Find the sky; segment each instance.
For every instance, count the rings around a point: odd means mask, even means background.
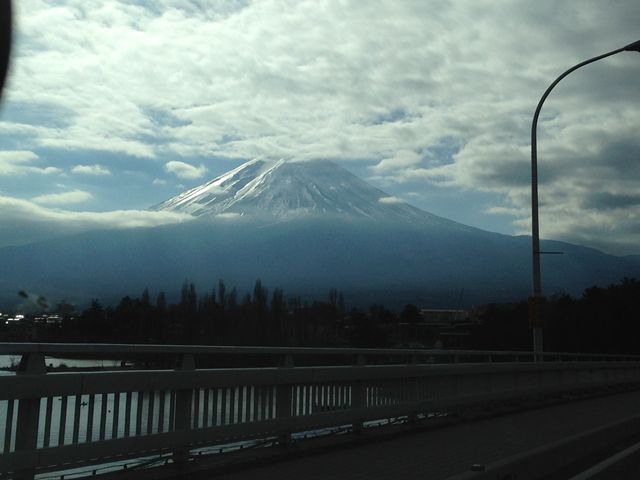
[[[95,228],[124,228],[190,221],[185,215],[145,210],[149,207],[254,158],[298,160],[330,159],[392,195],[425,210],[483,229],[510,234],[530,233],[530,133],[532,114],[542,93],[559,74],[576,63],[640,40],[640,1],[583,0],[576,2],[513,0],[313,0],[148,0],[144,1],[22,0],[14,2],[16,32],[10,73],[0,106],[0,247]],[[541,236],[586,245],[616,254],[640,254],[640,54],[627,51],[576,71],[560,83],[544,104],[538,129]]]

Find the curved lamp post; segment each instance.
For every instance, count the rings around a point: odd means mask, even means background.
[[[633,51],[640,52],[640,40],[626,46],[581,62],[562,73],[547,89],[542,96],[536,108],[532,122],[531,135],[531,181],[532,237],[533,284],[532,295],[529,300],[529,315],[530,325],[533,330],[533,343],[534,361],[542,361],[543,344],[542,323],[540,316],[540,306],[543,300],[541,293],[540,264],[540,255],[553,252],[540,252],[539,229],[538,202],[537,144],[537,122],[543,104],[552,90],[561,80],[572,72],[586,65],[607,57],[626,51]]]

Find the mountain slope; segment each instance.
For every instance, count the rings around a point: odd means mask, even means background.
[[[48,298],[81,301],[96,298],[112,302],[125,295],[137,294],[147,286],[155,293],[160,289],[175,295],[185,277],[206,291],[220,279],[247,292],[258,277],[269,287],[282,287],[288,295],[321,298],[333,287],[342,290],[351,304],[381,303],[396,307],[409,302],[435,307],[458,306],[459,293],[464,290],[464,305],[526,298],[530,290],[530,242],[529,238],[479,233],[475,235],[458,231],[431,231],[423,227],[356,220],[300,220],[267,225],[251,222],[197,221],[187,225],[123,231],[92,232],[38,244],[0,249],[0,299],[10,303],[20,289],[43,295]],[[544,249],[565,251],[565,255],[544,257],[542,267],[543,289],[546,294],[560,291],[575,294],[594,284],[608,284],[634,274],[638,269],[621,258],[586,248],[557,242],[543,242]]]
[[[330,162],[296,163],[251,161],[207,183],[161,203],[153,208],[193,213],[198,219],[185,224],[145,229],[91,232],[36,244],[0,249],[0,304],[15,304],[20,290],[43,295],[54,301],[64,299],[82,302],[95,297],[111,303],[126,295],[137,294],[147,286],[154,292],[163,289],[171,296],[186,277],[202,289],[210,289],[220,278],[246,292],[259,277],[269,287],[283,287],[287,294],[322,299],[331,287],[341,289],[351,304],[383,303],[394,308],[410,302],[423,306],[450,307],[526,298],[530,290],[530,239],[490,233],[439,217],[396,200]],[[562,251],[566,254],[542,258],[543,291],[547,294],[559,291],[575,294],[594,284],[606,284],[640,274],[640,264],[632,259],[611,256],[589,248],[546,240],[542,250]],[[463,305],[458,304],[461,290],[464,294]]]

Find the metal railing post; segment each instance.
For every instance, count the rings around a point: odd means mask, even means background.
[[[359,381],[351,382],[350,386],[351,392],[351,409],[357,410],[366,407],[366,387],[364,382],[361,380]],[[363,421],[360,419],[354,419],[352,425],[353,433],[361,433],[363,429]],[[354,366],[358,367],[366,365],[366,360],[363,354],[358,354],[354,360]]]
[[[287,418],[292,416],[292,385],[286,384],[280,384],[276,386],[276,397],[275,401],[276,411],[276,418]],[[279,444],[282,446],[287,446],[291,444],[291,431],[288,429],[279,435]],[[294,362],[293,357],[289,354],[284,356],[281,368],[294,368]]]
[[[406,380],[409,382],[408,387],[409,402],[415,406],[408,416],[407,420],[409,424],[416,424],[418,420],[418,404],[420,400],[419,395],[419,390],[418,383],[419,379],[415,377],[411,377]]]
[[[41,398],[24,398],[19,400],[16,430],[15,450],[23,452],[27,451],[31,452],[35,455],[37,447],[38,426],[40,410]],[[28,353],[21,356],[21,360],[16,373],[18,375],[42,375],[46,374],[45,361],[44,353]],[[34,467],[17,472],[15,476],[16,480],[33,480],[35,473]]]
[[[351,383],[350,387],[351,389],[351,408],[355,410],[361,409],[366,407],[365,398],[366,398],[365,391],[366,387],[364,381],[356,381]],[[354,433],[361,433],[363,429],[363,421],[359,418],[355,418],[352,423],[352,428]]]
[[[187,431],[191,429],[191,425],[193,393],[192,389],[175,390],[175,406],[173,424],[173,431]],[[178,445],[173,452],[173,462],[177,464],[184,464],[188,461],[190,453],[189,443]],[[195,361],[192,354],[184,354],[181,358],[176,370],[181,371],[193,371],[195,368]]]

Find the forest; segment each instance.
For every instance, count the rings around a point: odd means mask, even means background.
[[[640,281],[630,278],[626,278],[618,283],[604,287],[594,286],[586,289],[578,299],[565,294],[556,294],[546,299],[542,314],[544,321],[544,351],[567,352],[640,354]],[[526,350],[531,348],[531,333],[528,322],[528,306],[525,300],[517,303],[486,305],[481,312],[482,324],[475,327],[473,334],[475,348],[491,348],[509,350]]]
[[[271,291],[258,279],[251,291],[239,296],[235,288],[228,289],[223,279],[210,291],[199,292],[194,284],[185,279],[177,301],[169,302],[164,291],[152,297],[147,288],[138,296],[124,296],[116,306],[103,306],[98,299],[92,300],[89,307],[79,312],[65,301],[48,310],[60,320],[54,323],[45,321],[46,316],[30,315],[23,322],[9,326],[4,321],[0,326],[0,341],[82,342],[232,345],[392,347],[461,348],[496,350],[529,350],[531,346],[527,301],[476,306],[467,312],[467,321],[445,326],[426,322],[422,309],[409,303],[397,313],[379,305],[372,305],[367,309],[348,308],[340,291],[331,288],[324,300],[304,301],[297,296],[287,297],[280,287]],[[621,282],[604,287],[594,286],[586,289],[579,298],[560,293],[549,297],[543,307],[545,351],[599,353],[640,353],[640,281],[626,277]],[[450,344],[451,332],[464,339],[464,343]]]

